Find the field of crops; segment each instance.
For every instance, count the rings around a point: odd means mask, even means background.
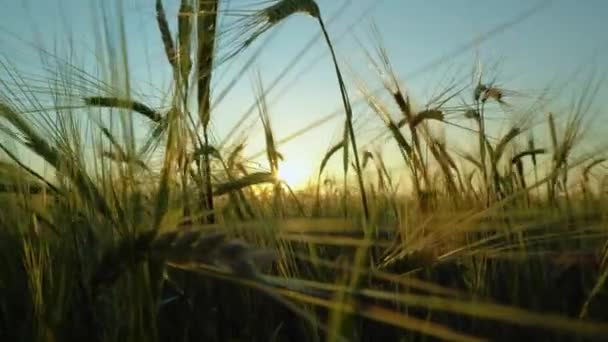
[[[482,60],[472,60],[471,82],[450,82],[424,104],[411,96],[382,41],[384,33],[372,25],[372,40],[353,53],[365,58],[384,86],[379,93],[341,58],[323,12],[314,0],[223,1],[219,0],[180,0],[177,17],[168,16],[162,0],[155,0],[143,13],[157,24],[156,43],[162,45],[172,84],[160,94],[161,105],[138,93],[126,62],[130,42],[123,36],[124,18],[113,17],[100,24],[99,74],[91,72],[66,53],[38,50],[46,72],[36,74],[0,54],[0,341],[485,341],[598,341],[608,339],[608,223],[604,150],[580,152],[602,80],[599,74],[591,75],[572,103],[560,112],[548,110],[548,96],[504,88],[487,73]],[[268,102],[269,77],[253,68],[256,54],[244,62],[232,85],[242,81],[243,74],[253,75],[254,103],[228,136],[216,136],[213,124],[223,120],[213,110],[232,88],[214,89],[214,73],[253,48],[279,25],[289,25],[291,16],[306,17],[326,51],[338,93],[340,138],[311,164],[312,176],[308,183],[294,184],[282,163],[292,157],[281,152],[284,141],[315,130],[323,121],[295,129],[291,138],[273,128],[273,106]],[[264,167],[256,166],[244,151],[250,139],[244,123],[253,116],[262,129]],[[373,145],[361,140],[360,111],[372,113],[375,126],[382,125]],[[472,148],[465,152],[446,137],[445,130],[462,132]],[[510,115],[507,129],[489,129],[491,117]],[[107,36],[109,27],[118,27],[118,40]]]

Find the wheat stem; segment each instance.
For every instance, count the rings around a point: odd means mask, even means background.
[[[348,132],[350,137],[351,143],[353,150],[357,175],[357,179],[359,187],[365,220],[368,221],[370,216],[368,203],[361,168],[355,133],[352,122],[352,110],[345,85],[344,84],[342,76],[334,49],[323,21],[319,14],[318,19],[322,31],[331,53],[340,88],[341,93],[346,116]]]

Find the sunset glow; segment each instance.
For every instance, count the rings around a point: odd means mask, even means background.
[[[310,176],[311,172],[310,165],[308,168],[301,164],[296,161],[295,162],[287,162],[281,163],[279,168],[278,175],[280,179],[286,183],[290,187],[295,190],[304,187]]]

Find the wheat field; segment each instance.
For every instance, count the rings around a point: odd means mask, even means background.
[[[604,150],[583,150],[602,78],[592,73],[572,103],[560,111],[549,110],[545,94],[522,95],[522,91],[504,88],[489,74],[483,60],[473,60],[470,80],[450,82],[423,106],[399,76],[378,26],[370,25],[371,39],[353,53],[365,59],[383,86],[378,92],[356,69],[342,60],[328,17],[314,0],[227,1],[223,0],[179,0],[177,16],[169,16],[163,0],[149,1],[143,15],[156,23],[155,43],[161,46],[170,84],[154,98],[144,95],[130,76],[124,18],[118,15],[98,24],[97,74],[63,52],[37,49],[47,73],[40,74],[18,67],[16,62],[0,55],[0,340],[5,341],[512,341],[599,341],[608,339],[608,225]],[[254,66],[260,41],[283,25],[290,25],[291,17],[304,18],[326,51],[334,87],[339,90],[338,139],[316,161],[309,182],[295,185],[282,161],[294,157],[281,152],[284,143],[325,123],[326,118],[287,137],[273,127],[273,107],[267,93],[276,84]],[[236,73],[250,75],[254,103],[228,135],[217,137],[213,124],[223,120],[214,110],[232,88],[214,89],[218,71],[251,50],[253,54]],[[360,111],[370,113],[377,145],[368,144],[361,134]],[[263,145],[260,168],[244,150],[253,138]],[[462,150],[444,131],[465,131],[469,150]],[[510,124],[498,132],[490,125],[494,116],[509,112]],[[248,136],[246,123],[253,120],[263,128],[261,136]],[[117,40],[106,37],[109,26],[117,30]]]

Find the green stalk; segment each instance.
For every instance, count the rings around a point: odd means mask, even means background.
[[[357,175],[357,179],[360,190],[362,206],[363,206],[364,217],[367,223],[369,219],[369,208],[362,174],[360,160],[352,120],[352,110],[345,85],[342,76],[334,49],[323,21],[320,15],[317,18],[321,27],[322,31],[331,53],[339,84],[347,121],[347,127],[353,150]]]
[[[217,18],[218,0],[198,0],[198,15],[197,19],[198,45],[198,54],[197,63],[198,77],[197,98],[198,102],[199,116],[203,126],[203,137],[205,146],[209,146],[209,142],[208,125],[210,121],[210,86],[213,64]],[[203,154],[203,165],[205,181],[204,197],[205,209],[211,213],[207,218],[209,223],[215,223],[215,218],[213,212],[214,208],[211,177],[210,159],[208,154]]]

